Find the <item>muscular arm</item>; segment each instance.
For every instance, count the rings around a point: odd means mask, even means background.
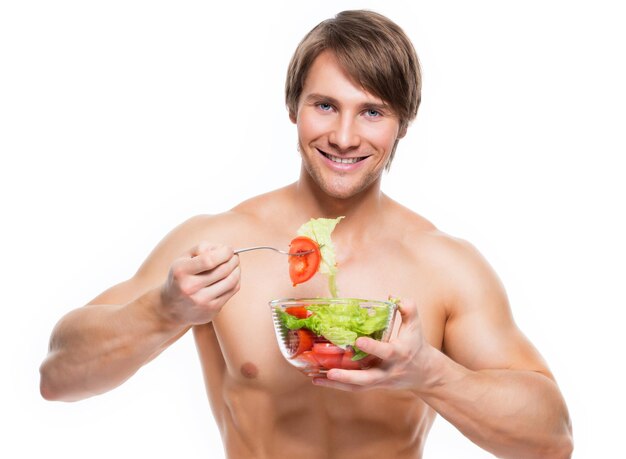
[[[152,289],[126,304],[97,304],[112,302],[121,291],[134,291],[135,279],[117,286],[88,306],[74,310],[62,318],[53,330],[48,355],[41,367],[41,392],[43,397],[49,400],[75,401],[105,392],[123,383],[141,367],[181,336],[188,328],[167,321],[155,311],[159,300],[159,289]]]
[[[530,458],[569,457],[571,453],[571,427],[567,408],[553,377],[540,355],[515,325],[504,289],[494,272],[474,249],[464,244],[456,247],[458,262],[452,272],[455,292],[445,329],[443,354],[436,352],[432,361],[436,378],[431,386],[421,393],[423,399],[474,442],[500,457],[521,457]]]
[[[60,320],[53,331],[48,356],[40,367],[41,377],[40,389],[43,397],[50,400],[74,401],[105,392],[121,384],[186,332],[192,325],[210,322],[224,304],[239,288],[238,258],[232,255],[232,249],[202,243],[190,250],[181,248],[196,240],[196,222],[191,221],[171,233],[153,252],[133,278],[108,290],[83,307],[70,312]]]
[[[523,370],[487,370],[471,371],[449,359],[442,359],[439,378],[435,386],[420,392],[422,399],[456,427],[466,436],[484,449],[502,458],[567,458],[571,456],[571,434],[567,411],[556,384],[549,378],[538,372]]]
[[[515,325],[504,290],[495,273],[474,249],[463,243],[450,241],[443,252],[437,254],[437,259],[445,268],[445,275],[438,282],[448,302],[448,317],[444,328],[443,353],[425,341],[415,304],[403,307],[402,325],[397,340],[385,344],[362,338],[356,344],[363,350],[379,356],[385,361],[381,368],[363,371],[331,370],[327,376],[331,381],[322,383],[346,390],[381,388],[410,389],[476,444],[502,458],[566,458],[571,456],[572,446],[571,427],[566,405],[552,376],[540,355]]]

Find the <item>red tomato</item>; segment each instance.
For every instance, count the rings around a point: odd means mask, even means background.
[[[353,361],[352,359],[354,355],[354,351],[351,349],[347,349],[344,353],[342,357],[341,366],[342,369],[351,370],[358,370],[362,368],[361,361]]]
[[[319,341],[314,344],[313,348],[313,352],[321,354],[344,354],[345,350],[338,346],[337,346],[330,342],[326,341],[320,342]]]
[[[290,244],[290,253],[306,252],[312,250],[314,251],[305,255],[291,255],[288,257],[290,277],[294,286],[309,280],[318,270],[321,260],[321,255],[319,245],[313,240],[304,236],[299,236],[292,240]]]
[[[345,352],[343,349],[331,343],[324,342],[322,343],[315,343],[313,346],[313,353],[315,358],[323,368],[327,369],[338,368],[342,368],[342,359]]]
[[[287,339],[287,346],[291,354],[292,359],[293,358],[305,352],[306,351],[310,351],[313,347],[313,343],[315,335],[311,331],[304,329],[299,329],[297,330],[290,330]]]
[[[291,315],[300,319],[306,318],[312,315],[313,313],[305,308],[304,306],[290,306],[292,307],[287,307],[285,310],[286,313]]]
[[[358,363],[361,369],[367,369],[373,366],[379,365],[382,360],[374,355],[370,354],[354,363]]]
[[[309,350],[304,352],[297,357],[297,360],[304,363],[308,366],[317,367],[319,366],[319,362],[317,360],[313,351]]]

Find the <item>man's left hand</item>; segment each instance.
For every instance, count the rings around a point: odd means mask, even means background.
[[[362,336],[356,342],[356,347],[383,360],[377,367],[364,370],[352,370],[332,369],[327,373],[326,378],[314,378],[313,383],[317,385],[349,391],[357,391],[377,389],[394,389],[417,390],[432,382],[432,364],[438,352],[424,338],[416,304],[412,301],[403,301],[399,308],[402,320],[397,337],[386,343]]]

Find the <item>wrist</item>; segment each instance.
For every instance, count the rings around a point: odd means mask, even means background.
[[[170,313],[163,295],[162,288],[158,287],[151,290],[138,299],[143,308],[149,316],[151,320],[155,323],[158,329],[165,332],[174,332],[182,329],[187,326]]]
[[[469,370],[456,363],[448,357],[442,352],[429,345],[423,351],[425,354],[423,362],[420,368],[420,380],[418,385],[414,391],[421,397],[431,397],[440,395],[443,390],[451,384],[466,377]]]

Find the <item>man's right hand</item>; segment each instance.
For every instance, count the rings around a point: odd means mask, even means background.
[[[203,242],[191,250],[187,255],[177,259],[172,263],[166,280],[161,288],[160,297],[162,302],[158,306],[158,311],[167,321],[180,326],[196,325],[210,322],[232,296],[240,289],[240,276],[239,257],[233,253],[233,249],[225,246],[215,245]]]

